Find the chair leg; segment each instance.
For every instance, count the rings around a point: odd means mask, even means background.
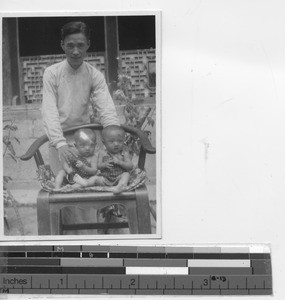
[[[149,203],[148,192],[145,185],[140,187],[136,190],[136,206],[137,210],[138,228],[139,234],[151,234],[150,210]]]
[[[59,210],[51,209],[50,215],[51,223],[51,234],[54,235],[59,235],[60,233],[60,215],[61,210]]]
[[[130,234],[136,234],[140,233],[138,227],[138,223],[136,207],[136,206],[134,202],[132,203],[128,203],[130,204],[126,205],[126,210],[129,227]]]
[[[59,235],[63,235],[63,226],[62,215],[62,211],[60,208],[59,213]]]
[[[149,203],[148,192],[145,186],[140,186],[135,192],[136,196],[136,200],[131,201],[127,200],[127,202],[118,200],[118,203],[120,203],[126,207],[129,226],[130,234],[151,234],[150,208]],[[58,235],[63,233],[60,225],[62,222],[59,211],[60,207],[56,205],[51,205],[49,198],[49,193],[45,191],[41,190],[39,193],[37,201],[38,223],[38,231],[39,235]],[[116,200],[113,202],[117,202]]]
[[[41,190],[38,195],[37,202],[37,210],[38,230],[38,234],[41,235],[50,235],[51,233],[50,220],[50,215],[49,198],[49,194],[47,191]]]

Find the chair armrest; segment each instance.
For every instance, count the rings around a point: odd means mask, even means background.
[[[143,149],[146,153],[153,154],[157,153],[156,152],[156,148],[154,148],[151,144],[147,134],[141,130],[137,128],[125,125],[121,125],[122,128],[127,132],[137,135],[141,142],[141,145]]]
[[[151,144],[146,133],[137,128],[125,125],[121,125],[124,130],[129,133],[137,135],[141,142],[141,143],[143,150],[147,153],[152,154],[156,153],[156,150]],[[21,160],[26,161],[32,158],[39,149],[44,143],[48,142],[48,138],[47,135],[43,135],[36,140],[34,141],[25,154],[20,157]],[[87,124],[83,125],[80,125],[68,128],[64,130],[63,129],[63,134],[67,134],[82,128],[90,128],[96,130],[101,130],[103,129],[102,125],[96,124]]]
[[[48,141],[48,137],[45,135],[42,136],[35,140],[29,148],[24,155],[20,156],[20,159],[24,161],[26,161],[32,158],[42,145]]]

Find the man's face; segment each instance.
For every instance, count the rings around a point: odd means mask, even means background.
[[[71,66],[75,69],[77,69],[82,63],[86,55],[86,53],[90,45],[90,41],[88,40],[87,39],[85,35],[81,33],[74,33],[76,34],[72,34],[65,37],[64,41],[61,41],[61,46],[66,55],[67,59],[67,60]]]

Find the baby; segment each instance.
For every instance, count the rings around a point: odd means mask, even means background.
[[[98,155],[98,160],[97,167],[100,172],[96,184],[111,186],[115,186],[113,193],[118,194],[126,190],[130,177],[130,171],[134,168],[128,149],[124,146],[125,136],[125,132],[122,127],[115,125],[110,125],[102,130],[102,141],[105,147],[105,148],[100,151]]]
[[[74,134],[75,147],[78,155],[77,157],[69,157],[69,163],[64,162],[63,167],[57,175],[55,181],[55,188],[60,189],[62,185],[64,179],[67,178],[69,182],[79,187],[85,187],[94,185],[96,179],[97,167],[97,158],[95,154],[96,136],[94,132],[90,129],[78,129]]]

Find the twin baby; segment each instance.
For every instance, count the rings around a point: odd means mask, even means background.
[[[114,186],[113,193],[118,194],[126,190],[130,177],[130,172],[134,167],[129,153],[127,148],[124,144],[125,138],[125,131],[120,126],[112,125],[102,129],[102,141],[105,147],[99,151],[98,156],[95,154],[96,140],[96,134],[90,129],[79,129],[74,135],[75,146],[78,157],[72,156],[69,159],[69,163],[65,162],[62,170],[60,170],[55,179],[55,188],[60,189],[65,178],[76,187],[105,186]]]

